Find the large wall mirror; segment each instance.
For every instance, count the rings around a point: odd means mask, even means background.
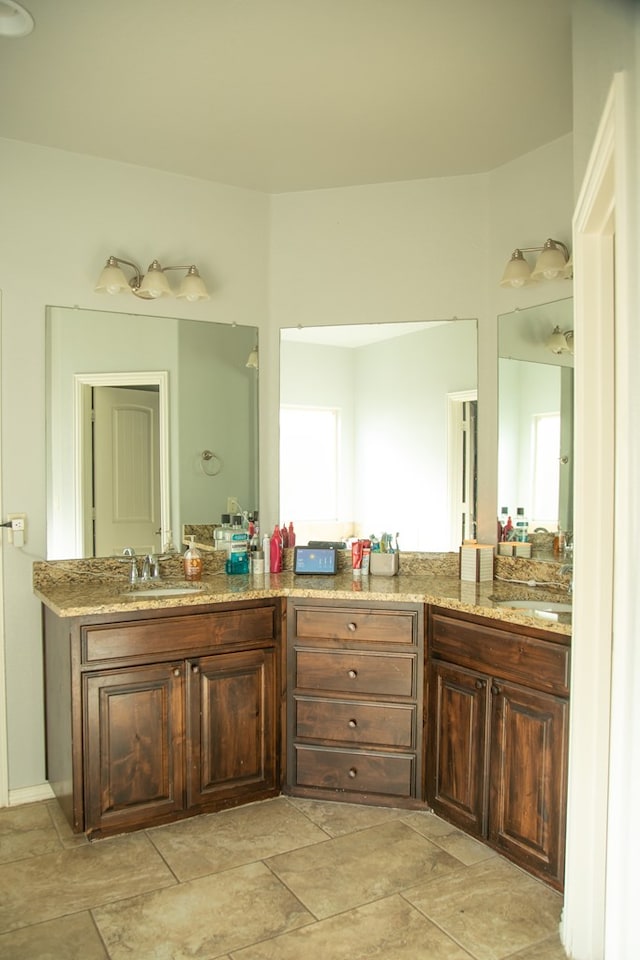
[[[178,546],[184,525],[217,523],[232,497],[247,511],[258,510],[258,397],[257,368],[246,363],[257,347],[257,329],[252,327],[49,306],[46,313],[47,447],[47,557],[53,559],[119,554],[125,544],[140,553],[163,549],[169,530]]]
[[[299,542],[399,533],[400,549],[418,551],[456,551],[463,537],[476,535],[477,320],[453,320],[427,323],[404,323],[281,329],[280,356],[280,512],[282,522],[295,521]]]
[[[569,298],[501,315],[499,319],[499,418],[498,510],[507,507],[515,522],[515,511],[522,506],[531,529],[540,528],[552,532],[560,528],[565,531],[573,531],[573,300]]]

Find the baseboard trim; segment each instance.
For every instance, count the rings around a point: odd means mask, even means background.
[[[9,806],[16,806],[54,798],[54,793],[49,783],[46,782],[38,785],[9,790]]]

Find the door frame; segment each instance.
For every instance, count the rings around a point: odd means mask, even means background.
[[[626,582],[620,590],[613,578],[623,576],[623,539],[635,550],[632,536],[616,537],[616,526],[620,524],[618,493],[628,502],[631,476],[615,476],[624,437],[618,436],[620,405],[616,403],[620,333],[626,338],[633,322],[630,296],[630,276],[624,266],[633,246],[625,211],[630,202],[630,182],[626,162],[628,128],[624,74],[617,73],[609,92],[575,211],[573,227],[575,263],[575,442],[574,507],[575,530],[574,567],[575,594],[573,620],[565,890],[561,937],[570,957],[624,956],[618,949],[609,953],[606,942],[616,926],[610,922],[614,905],[611,865],[611,843],[626,846],[626,858],[630,857],[629,822],[614,823],[612,800],[619,804],[631,801],[621,790],[623,779],[613,776],[612,757],[629,747],[630,730],[620,726],[618,745],[613,737],[612,712],[619,697],[618,714],[628,708],[629,690],[634,681],[631,661],[627,665],[627,678],[614,676],[614,637],[625,636],[617,629],[627,617],[636,592]]]
[[[148,385],[157,386],[159,394],[159,458],[161,543],[165,542],[167,531],[171,529],[170,502],[169,416],[169,371],[141,371],[74,374],[74,467],[75,489],[75,539],[76,556],[84,556],[86,495],[84,476],[87,439],[85,427],[85,415],[87,387],[115,386],[130,387]]]
[[[459,440],[462,428],[462,408],[465,402],[477,401],[478,397],[477,389],[447,393],[447,452],[448,474],[449,508],[449,529],[450,549],[456,551],[460,544],[460,517],[459,510],[461,498],[456,495],[461,489],[461,481],[463,466],[461,447]],[[476,496],[475,510],[472,522],[474,529],[469,535],[475,538],[478,525],[478,505]],[[477,426],[476,428],[476,445],[477,443]],[[456,496],[451,495],[455,489]]]

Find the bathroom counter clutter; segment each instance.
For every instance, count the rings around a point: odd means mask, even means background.
[[[571,597],[567,590],[497,580],[481,583],[465,582],[445,573],[403,572],[393,577],[367,576],[355,579],[349,570],[331,577],[296,576],[290,571],[255,576],[205,572],[197,590],[189,590],[179,576],[164,575],[160,581],[130,586],[119,567],[114,577],[107,571],[91,568],[91,561],[53,561],[34,564],[34,593],[57,616],[67,618],[171,608],[188,609],[242,600],[257,600],[271,598],[361,599],[433,604],[502,621],[538,627],[560,635],[571,636],[571,613],[567,610]],[[531,601],[536,602],[533,610],[521,605]],[[509,601],[520,604],[516,607],[508,606]]]

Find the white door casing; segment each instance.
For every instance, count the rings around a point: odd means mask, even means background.
[[[125,372],[74,374],[74,390],[75,512],[75,556],[85,556],[86,523],[90,494],[86,479],[87,445],[89,441],[86,417],[86,387],[126,387],[134,385],[158,385],[158,427],[160,526],[162,531],[160,545],[164,542],[167,532],[171,529],[170,506],[170,475],[168,426],[169,422],[169,394],[168,371]]]
[[[125,547],[132,547],[137,554],[160,553],[162,544],[161,539],[159,461],[159,396],[156,390],[121,387],[93,387],[93,455],[92,459],[93,495],[93,537],[96,556],[120,555]]]

